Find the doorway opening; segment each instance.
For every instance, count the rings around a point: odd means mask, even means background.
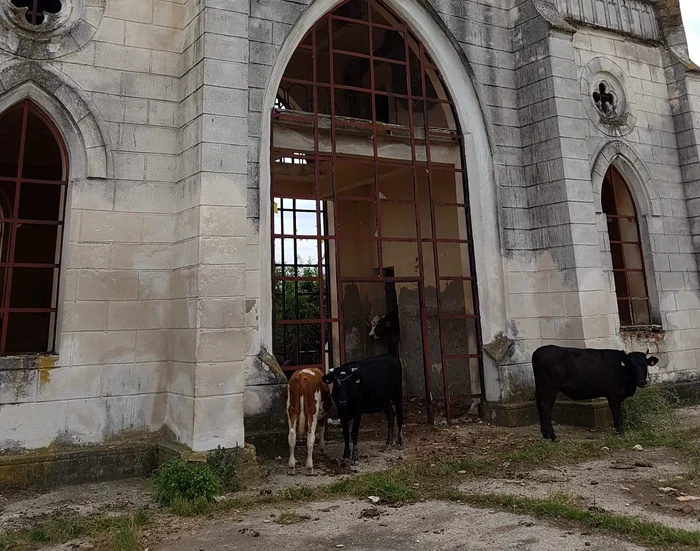
[[[272,117],[272,146],[271,153],[274,316],[273,321],[273,352],[286,371],[312,366],[325,370],[376,353],[368,333],[372,318],[396,311],[400,322],[398,354],[404,367],[404,396],[420,404],[429,423],[437,413],[450,419],[463,414],[483,399],[483,370],[474,255],[464,156],[464,141],[451,99],[437,67],[419,39],[395,13],[379,0],[348,0],[320,19],[301,41],[284,72]]]

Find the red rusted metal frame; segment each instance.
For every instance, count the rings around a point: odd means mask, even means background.
[[[406,60],[406,73],[410,138],[412,174],[414,189],[414,208],[416,223],[416,232],[420,275],[419,284],[419,303],[421,322],[421,330],[423,347],[424,379],[426,398],[426,412],[429,424],[434,424],[434,417],[432,387],[432,365],[430,361],[429,330],[428,326],[427,307],[425,303],[425,271],[423,253],[423,244],[420,203],[420,189],[418,175],[418,165],[416,153],[415,132],[415,123],[413,111],[413,95],[410,64],[410,54],[408,28],[405,24],[403,28],[404,44],[404,53]]]
[[[6,349],[7,331],[9,323],[9,311],[11,295],[11,289],[13,270],[13,264],[15,252],[17,225],[11,223],[10,230],[10,234],[8,260],[9,260],[5,275],[5,284],[2,311],[2,331],[0,339],[0,353],[4,353]],[[22,120],[18,158],[17,176],[15,184],[15,191],[12,218],[17,218],[19,210],[21,180],[22,176],[24,161],[24,155],[29,109],[29,104],[25,102],[22,106]]]
[[[442,313],[439,265],[435,209],[433,204],[434,200],[431,157],[429,138],[428,106],[426,98],[426,76],[424,64],[424,45],[419,40],[419,61],[421,69],[421,82],[423,113],[425,150],[427,170],[427,178],[431,219],[431,230],[433,249],[433,258],[436,281],[436,299],[439,322],[440,354],[441,354],[442,372],[446,419],[449,425],[451,422],[451,414],[448,384],[447,366],[445,358],[445,341],[442,320]],[[413,103],[408,107],[413,111]]]
[[[22,181],[24,183],[34,184],[53,185],[67,185],[67,180],[47,180],[37,179],[23,178]],[[0,176],[0,182],[8,182],[10,183],[16,181],[16,177],[6,177]]]
[[[321,343],[320,358],[323,365],[321,369],[324,372],[333,368],[332,361],[332,321],[330,334],[331,344],[329,348],[328,363],[326,367],[326,323],[325,287],[327,282],[324,276],[323,266],[324,253],[329,252],[323,250],[327,242],[320,238],[326,229],[322,222],[320,180],[319,139],[318,108],[318,54],[316,24],[311,29],[312,50],[313,98],[314,126],[314,174],[317,240],[319,299],[319,305],[321,321],[320,331],[321,335]],[[333,31],[329,28],[329,35]],[[324,256],[328,261],[327,254]]]
[[[37,19],[39,15],[43,15],[43,11],[41,12],[38,11],[38,4],[39,0],[33,0],[33,4],[31,9],[26,12],[27,15],[30,15],[30,21],[29,19],[30,24],[37,24]]]
[[[408,40],[413,37],[405,21],[399,26],[376,24],[372,21],[372,4],[368,2],[367,21],[329,14],[324,17],[328,25],[329,41],[328,47],[329,83],[318,82],[318,47],[315,36],[317,22],[311,32],[311,45],[305,44],[299,47],[313,52],[313,82],[283,76],[282,82],[313,86],[313,113],[304,112],[295,114],[273,110],[273,120],[314,124],[315,193],[303,198],[315,201],[318,233],[314,236],[277,234],[273,231],[273,239],[317,239],[319,249],[324,241],[335,243],[335,259],[338,313],[336,317],[326,318],[322,295],[320,318],[312,320],[277,320],[282,325],[320,324],[324,340],[326,325],[339,324],[340,361],[345,362],[343,284],[354,282],[378,283],[395,282],[417,283],[419,288],[426,383],[426,395],[429,421],[433,422],[431,368],[429,352],[428,317],[425,301],[425,285],[423,245],[429,243],[433,249],[438,305],[438,319],[477,319],[476,328],[479,349],[476,354],[445,355],[444,328],[440,324],[441,356],[444,368],[446,360],[479,358],[480,364],[481,394],[472,396],[483,396],[483,365],[481,361],[481,339],[478,310],[478,296],[475,289],[473,246],[472,239],[438,239],[435,224],[435,206],[465,208],[469,237],[471,232],[465,168],[456,169],[448,164],[433,163],[430,154],[431,133],[427,117],[428,107],[438,103],[454,106],[453,101],[427,97],[426,80],[426,69],[434,70],[440,76],[420,41],[415,41],[420,45],[421,97],[414,96],[411,78],[411,52]],[[396,139],[411,143],[411,160],[387,159],[384,164],[411,167],[414,186],[414,200],[392,201],[401,204],[413,204],[416,228],[416,238],[383,237],[381,225],[381,212],[378,137],[380,131],[392,130]],[[373,166],[374,197],[341,196],[338,187],[338,162],[344,159],[353,159],[352,155],[338,153],[337,146],[337,128],[371,130],[373,142],[373,155],[371,161],[357,156],[357,162],[366,163],[371,162]],[[416,133],[413,101],[421,101],[426,118],[424,122],[432,234],[432,238],[422,237],[420,191],[418,172],[421,168],[416,155]],[[342,235],[336,208],[344,201],[375,203],[377,238]],[[340,260],[340,248],[344,242],[372,242],[376,242],[379,277],[343,276]],[[384,242],[412,242],[417,246],[419,259],[419,277],[385,277],[383,273],[383,247]],[[452,316],[441,313],[440,294],[440,282],[462,280],[472,282],[472,298],[475,315]],[[439,272],[438,243],[463,243],[468,246],[471,269],[469,276],[441,277]],[[334,49],[333,21],[344,21],[368,26],[369,54]],[[348,56],[367,59],[370,65],[370,88],[336,83],[335,68],[336,56]],[[434,201],[433,186],[433,170],[460,173],[465,183],[465,203],[443,203]],[[367,122],[348,116],[338,115],[335,99],[336,91],[347,90],[367,94],[371,99],[372,120]],[[407,94],[402,94],[375,90],[375,66],[378,62],[406,66]],[[409,122],[407,135],[405,125],[378,123],[376,101],[378,95],[408,100]],[[374,28],[382,28],[403,35],[405,57],[403,61],[374,56]],[[331,192],[335,213],[332,232],[321,226],[320,162],[323,158],[331,163]],[[329,118],[331,152],[319,151],[320,136],[319,90],[328,91],[330,98],[330,115],[322,115]],[[434,133],[437,139],[458,140],[461,148],[463,137],[459,130],[442,132],[437,129]],[[450,417],[447,377],[443,368],[443,375],[448,421]],[[323,294],[323,277],[319,269],[319,293]],[[325,349],[322,343],[321,357],[325,366]],[[463,151],[459,152],[464,166]],[[305,366],[297,366],[286,370],[298,369]],[[287,152],[282,155],[295,157]]]
[[[637,233],[637,241],[630,242],[621,240],[619,241],[610,240],[611,245],[616,244],[620,244],[620,251],[623,268],[618,270],[613,267],[613,272],[624,273],[626,285],[626,296],[621,296],[617,295],[618,309],[620,302],[624,302],[628,310],[632,326],[638,325],[635,315],[632,302],[636,300],[640,302],[644,301],[649,321],[651,321],[651,313],[649,301],[649,296],[641,238],[641,234],[639,226],[636,206],[633,199],[626,182],[622,176],[612,165],[609,169],[607,180],[613,194],[613,201],[615,212],[610,214],[606,213],[606,221],[611,218],[616,226],[621,239],[623,235],[622,230],[622,226],[620,220],[623,219],[634,222]],[[618,197],[615,184],[615,176],[619,179],[625,187],[630,198],[634,214],[630,216],[618,214]],[[638,273],[642,273],[645,293],[645,297],[635,297],[631,296],[631,290],[628,272]],[[642,269],[633,269],[627,268],[627,262],[624,245],[633,245],[638,247]]]
[[[335,79],[333,47],[333,37],[334,33],[331,13],[327,17],[328,22],[329,82],[331,92],[330,111],[331,168],[331,182],[334,210],[333,220],[334,224],[334,233],[336,238],[340,237],[339,231],[338,200],[336,170],[336,132],[337,128],[334,83]],[[340,240],[336,239],[335,251],[337,300],[339,323],[339,361],[341,365],[345,363],[345,346],[343,296],[344,292],[343,283],[341,279],[340,246]],[[318,125],[318,114],[314,112],[314,124]]]
[[[3,299],[0,308],[0,318],[2,322],[0,333],[0,354],[5,354],[7,347],[7,337],[10,313],[54,314],[53,325],[48,336],[48,352],[55,351],[57,326],[55,316],[57,312],[58,296],[60,286],[60,261],[62,253],[63,235],[62,231],[57,231],[56,247],[54,257],[60,260],[56,263],[29,263],[15,262],[17,230],[22,225],[51,225],[63,229],[66,205],[65,185],[67,185],[68,161],[63,142],[53,124],[40,110],[34,108],[29,101],[24,101],[11,109],[22,109],[22,120],[16,178],[3,177],[2,181],[15,183],[15,192],[12,216],[1,218],[0,222],[9,225],[8,262],[0,262],[0,268],[6,269],[3,285]],[[26,145],[26,137],[30,112],[44,123],[58,145],[62,163],[61,180],[23,179],[23,169]],[[51,307],[36,308],[28,307],[10,307],[14,269],[48,269],[59,270],[54,276],[51,289],[52,297]],[[64,186],[63,201],[58,214],[59,220],[55,221],[23,219],[19,218],[19,211],[22,183],[35,184],[47,184]]]

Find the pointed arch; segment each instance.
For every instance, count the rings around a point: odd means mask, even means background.
[[[424,45],[443,77],[465,138],[464,151],[469,187],[469,200],[471,207],[476,270],[479,279],[478,290],[483,341],[488,342],[499,332],[506,330],[506,307],[503,258],[498,223],[497,195],[490,138],[482,104],[463,53],[440,20],[425,3],[418,0],[383,0],[410,28]],[[271,132],[271,113],[284,72],[296,49],[306,34],[321,17],[340,4],[344,0],[317,0],[309,5],[292,28],[277,56],[264,92],[260,155],[260,236],[261,249],[269,252],[260,256],[260,274],[270,274],[272,267],[272,260],[269,250],[271,235],[271,193],[270,156]],[[272,350],[272,289],[270,277],[260,277],[260,320],[262,344]],[[486,373],[486,400],[497,400],[500,393],[498,389],[495,374]]]
[[[31,100],[46,113],[58,129],[67,147],[71,168],[71,180],[80,180],[87,178],[105,179],[112,176],[112,162],[108,134],[100,120],[95,114],[97,110],[76,84],[58,70],[35,62],[18,62],[0,67],[0,112],[25,99]]]
[[[625,179],[641,216],[662,216],[661,202],[650,172],[645,163],[630,146],[619,140],[605,142],[594,155],[591,169],[593,190],[596,203],[596,212],[602,213],[601,191],[604,179],[611,165],[615,167]]]

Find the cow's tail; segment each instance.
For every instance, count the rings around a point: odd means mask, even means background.
[[[306,433],[306,419],[304,399],[304,395],[302,394],[299,399],[299,407],[298,430],[298,434],[302,436]]]

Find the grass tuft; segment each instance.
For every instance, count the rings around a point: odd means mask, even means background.
[[[662,385],[654,385],[638,389],[633,397],[626,399],[623,403],[623,422],[627,430],[644,429],[656,427],[672,427],[675,419],[676,410],[680,403],[680,399],[672,388]]]
[[[0,534],[0,551],[23,551],[37,548],[37,544],[48,545],[59,545],[80,538],[86,538],[101,542],[100,548],[110,549],[114,551],[134,551],[138,549],[140,530],[150,522],[150,517],[145,510],[139,510],[132,514],[119,516],[93,515],[88,516],[68,515],[56,517],[43,521],[28,529],[18,530]]]
[[[419,496],[416,488],[417,478],[415,470],[411,469],[392,469],[385,471],[365,474],[343,480],[328,487],[327,491],[330,496],[347,496],[365,499],[371,495],[378,496],[385,501],[406,503],[416,501]]]
[[[458,501],[477,507],[498,509],[510,512],[555,520],[574,522],[583,527],[596,529],[602,532],[623,537],[640,544],[655,547],[679,545],[700,549],[700,532],[675,528],[637,518],[595,510],[591,511],[580,507],[566,495],[554,495],[544,499],[521,497],[499,494],[478,495],[461,493],[452,491],[448,497],[454,501]]]

